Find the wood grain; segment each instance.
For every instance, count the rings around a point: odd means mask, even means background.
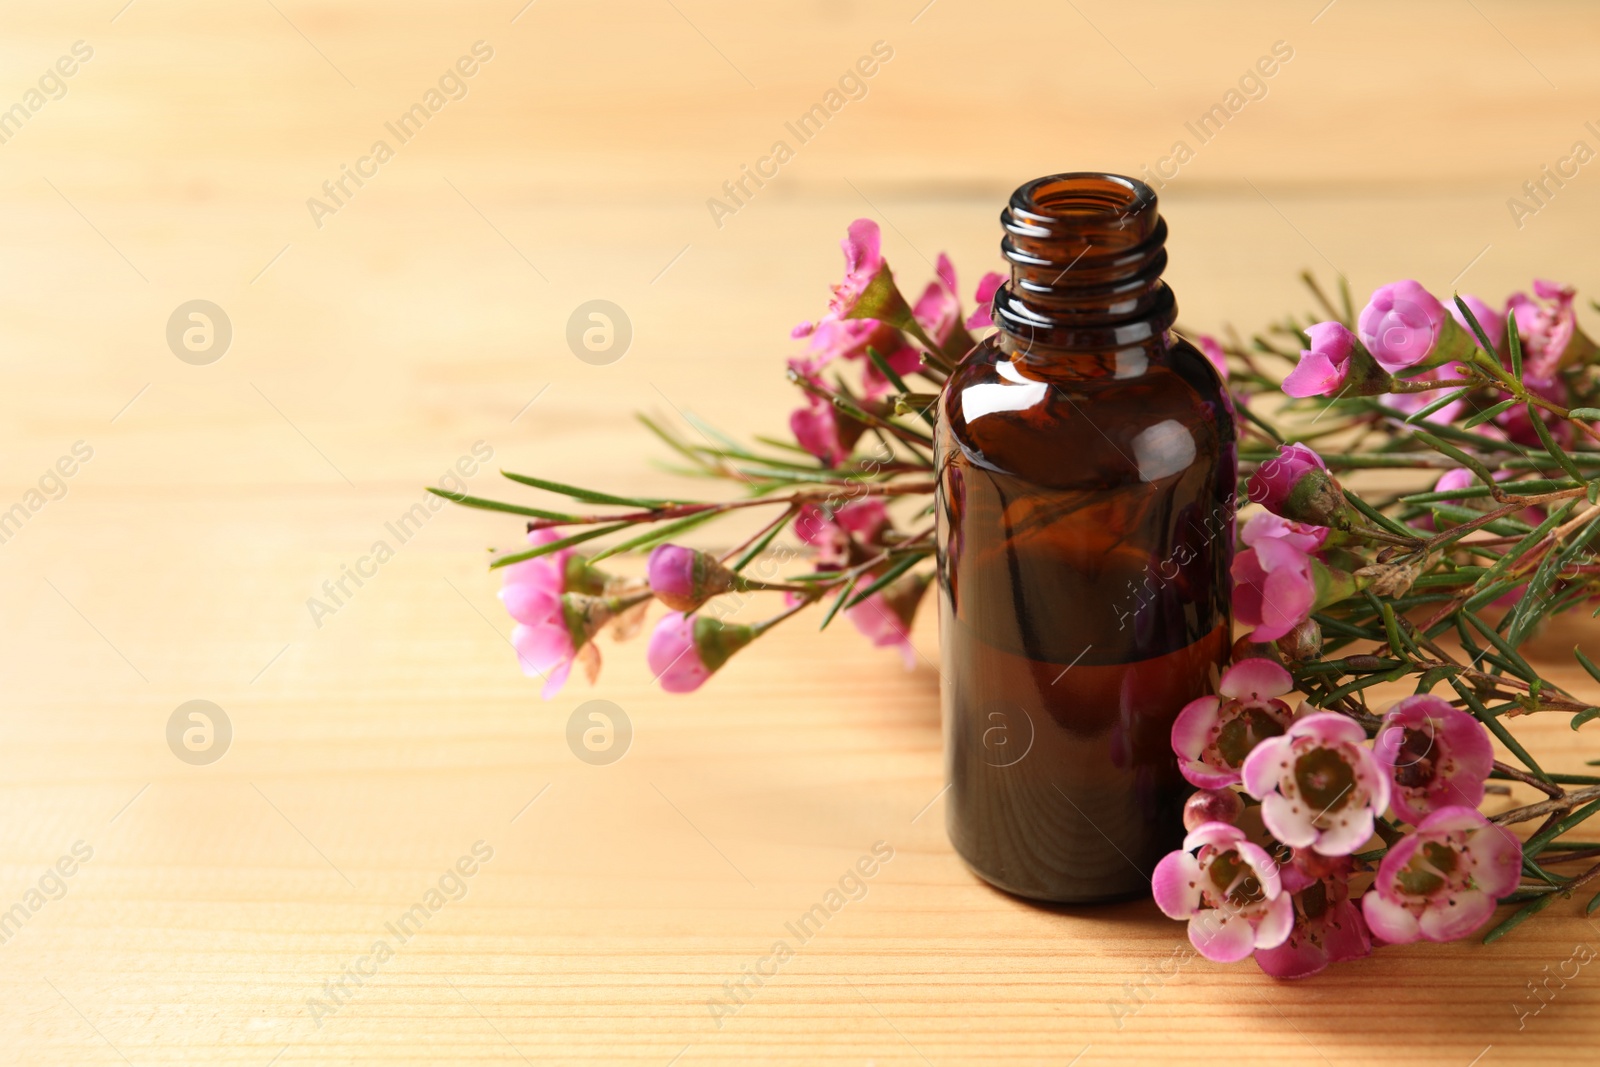
[[[515,669],[482,549],[515,541],[515,523],[441,510],[401,545],[389,525],[478,441],[500,465],[637,491],[661,482],[631,411],[696,412],[738,434],[775,426],[795,400],[780,376],[791,324],[819,313],[849,219],[876,216],[901,277],[919,280],[948,249],[969,286],[996,262],[996,212],[1019,180],[1052,170],[1151,166],[1279,40],[1295,53],[1161,191],[1184,322],[1249,329],[1304,302],[1295,271],[1346,272],[1357,291],[1402,275],[1495,298],[1546,274],[1596,292],[1600,178],[1584,167],[1518,228],[1505,201],[1593,132],[1600,19],[1566,3],[1022,4],[549,0],[403,4],[362,0],[74,0],[7,12],[0,112],[82,39],[95,53],[0,149],[2,512],[82,440],[94,453],[0,548],[6,696],[0,715],[0,910],[23,900],[78,840],[94,851],[0,948],[0,1043],[13,1063],[1030,1063],[1593,1063],[1600,978],[1586,968],[1518,1027],[1528,988],[1600,934],[1569,902],[1494,947],[1395,948],[1301,985],[1197,961],[1153,981],[1184,935],[1148,904],[1041,910],[986,889],[953,857],[943,833],[935,633],[924,625],[911,673],[840,626],[818,637],[800,620],[742,654],[695,698],[656,692],[635,648],[608,647],[602,680],[545,704]],[[719,228],[706,205],[881,40],[895,55]],[[495,50],[453,99],[318,226],[307,205],[480,40]],[[591,697],[616,702],[633,723],[631,750],[609,767],[581,763],[567,746],[567,718]],[[196,298],[221,304],[235,329],[231,349],[208,367],[179,362],[164,338],[174,308]],[[591,367],[566,349],[568,315],[595,297],[622,305],[635,331],[625,359]],[[209,767],[179,762],[163,733],[177,705],[214,700],[232,721],[232,747]],[[396,553],[318,626],[305,602],[383,538]],[[389,930],[481,841],[494,854],[402,944]],[[894,853],[807,941],[788,931],[879,843]],[[1569,769],[1600,756],[1600,743],[1554,719],[1528,724],[1539,758]],[[734,1014],[708,1008],[783,938],[794,950]],[[381,938],[396,949],[331,1013],[312,1004]],[[1538,639],[1548,663],[1597,635],[1580,619]]]

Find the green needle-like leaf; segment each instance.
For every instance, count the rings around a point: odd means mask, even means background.
[[[490,564],[490,569],[496,569],[512,564],[539,557],[630,527],[632,523],[623,522],[599,527],[553,542],[526,550],[496,558]]]
[[[1550,905],[1560,894],[1556,892],[1548,892],[1536,898],[1489,931],[1482,939],[1482,944],[1489,944],[1504,936],[1520,924]]]
[[[1410,424],[1421,422],[1429,416],[1454,402],[1463,399],[1471,392],[1471,387],[1465,387],[1447,393],[1435,399],[1419,410],[1407,417],[1404,421]],[[1473,425],[1470,421],[1465,425]]]
[[[1514,311],[1508,311],[1506,331],[1512,375],[1519,383],[1522,379],[1523,353]]]
[[[678,534],[703,524],[719,516],[719,511],[705,511],[666,524],[602,550],[591,557],[590,562],[596,562],[618,554],[646,547],[652,547],[669,539]]]
[[[625,497],[608,494],[545,479],[502,470],[503,477],[522,484],[593,503],[649,509],[675,503],[689,503],[651,498]]]
[[[1546,781],[1550,780],[1547,774],[1526,750],[1495,716],[1484,706],[1472,689],[1457,678],[1450,678],[1450,683],[1473,713],[1501,742],[1510,751],[1536,776]]]
[[[1478,411],[1463,422],[1462,427],[1471,428],[1493,419],[1518,404],[1519,402],[1515,397],[1495,404],[1489,408]]]
[[[466,507],[488,510],[565,523],[583,521],[581,516],[544,510],[462,494],[429,486],[427,491],[437,496]]]
[[[825,614],[819,626],[819,630],[825,630],[849,598],[857,583],[858,576],[853,575],[845,584],[835,598]]]
[[[870,584],[856,594],[845,607],[853,607],[862,602],[875,593],[887,586],[931,554],[931,552],[922,552],[908,555],[892,564]]]

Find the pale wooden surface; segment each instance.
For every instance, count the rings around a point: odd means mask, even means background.
[[[946,247],[969,285],[995,262],[996,214],[1011,186],[1040,172],[1151,163],[1277,39],[1297,54],[1163,194],[1183,321],[1207,329],[1303,307],[1294,271],[1343,269],[1359,290],[1404,274],[1497,297],[1542,272],[1599,290],[1600,173],[1587,168],[1518,231],[1504,201],[1590,132],[1600,21],[1582,4],[1426,4],[982,5],[960,0],[752,5],[709,0],[432,4],[240,0],[77,0],[6,11],[1,108],[80,38],[96,55],[0,152],[4,508],[80,438],[95,456],[0,552],[6,692],[0,760],[0,908],[11,906],[79,838],[95,854],[0,952],[0,1048],[16,1063],[842,1062],[1593,1063],[1600,978],[1587,969],[1519,1032],[1526,983],[1600,935],[1569,903],[1498,947],[1402,948],[1298,986],[1272,983],[1253,968],[1190,963],[1119,1027],[1110,1004],[1183,937],[1147,903],[1078,911],[1034,909],[984,888],[952,856],[943,833],[935,670],[907,673],[842,627],[818,638],[802,622],[742,654],[700,696],[670,699],[652,689],[637,648],[612,649],[595,692],[578,682],[548,706],[515,671],[482,548],[514,539],[514,522],[442,511],[336,615],[315,628],[304,603],[478,439],[506,466],[642,490],[653,448],[628,413],[689,407],[739,433],[776,424],[793,400],[779,373],[791,323],[818,312],[838,265],[836,238],[858,213],[885,220],[887,256],[910,279]],[[478,38],[496,58],[321,231],[304,204]],[[716,229],[704,204],[880,38],[896,57],[748,206]],[[896,858],[720,1030],[706,1004],[880,839]],[[347,1005],[317,1028],[306,1004],[480,838],[496,855]],[[609,768],[580,764],[564,742],[567,714],[591,694],[618,702],[634,722],[633,750]],[[206,368],[179,363],[162,339],[172,308],[198,296],[225,306],[237,331],[227,357]],[[637,333],[623,362],[592,368],[565,350],[566,316],[594,296],[624,305]],[[225,707],[236,737],[220,763],[191,768],[169,753],[162,732],[174,707],[197,697]],[[1548,762],[1574,767],[1600,747],[1552,719],[1533,736]],[[1577,626],[1544,639],[1552,656],[1589,631]]]

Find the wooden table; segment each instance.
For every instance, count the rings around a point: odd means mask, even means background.
[[[515,669],[482,549],[515,541],[515,522],[450,509],[390,530],[476,441],[501,465],[635,492],[662,483],[645,462],[659,453],[629,413],[695,411],[737,434],[775,426],[796,400],[780,375],[790,325],[821,310],[850,218],[879,218],[889,259],[910,280],[948,248],[967,287],[996,262],[996,214],[1014,183],[1052,169],[1157,167],[1181,138],[1195,150],[1163,190],[1175,287],[1192,328],[1253,327],[1306,304],[1293,273],[1345,271],[1359,292],[1402,275],[1495,298],[1546,273],[1596,292],[1600,177],[1581,167],[1518,225],[1506,201],[1594,133],[1600,22],[1588,8],[1558,3],[1183,5],[929,3],[744,5],[714,0],[397,4],[363,0],[65,0],[8,12],[0,109],[23,103],[0,148],[4,367],[0,510],[26,505],[0,549],[6,627],[0,785],[0,908],[25,905],[0,950],[0,1045],[10,1063],[934,1063],[1594,1063],[1600,976],[1587,968],[1519,1027],[1529,988],[1600,933],[1566,903],[1498,945],[1397,948],[1298,985],[1199,961],[1152,980],[1184,935],[1147,903],[1088,909],[1033,908],[985,888],[954,858],[943,832],[934,632],[924,624],[912,673],[841,626],[819,636],[799,621],[747,651],[692,699],[653,690],[639,648],[607,647],[603,678],[545,703]],[[620,362],[590,366],[567,349],[568,317],[591,298],[624,307],[634,338]],[[595,697],[624,708],[633,732],[625,759],[594,767],[568,748],[568,717]],[[205,766],[176,759],[166,735],[176,708],[210,700],[232,725],[225,757]],[[177,357],[166,336],[175,308],[211,300],[232,324],[230,347]],[[787,929],[881,841],[894,856],[802,946]],[[1186,131],[1280,40],[1294,53],[1204,145]],[[881,41],[894,52],[804,145],[785,131]],[[1566,768],[1600,755],[1600,742],[1554,718],[1532,728],[1535,753]],[[787,137],[794,156],[730,213],[706,205]],[[324,614],[306,604],[358,563],[370,575]],[[403,139],[388,129],[444,78],[445,98]],[[713,1005],[755,965],[774,973],[733,1012]],[[1546,658],[1595,635],[1578,621],[1540,639]],[[780,938],[796,945],[780,968],[763,961]],[[395,550],[381,565],[360,563],[380,539]],[[504,491],[488,468],[470,486]]]

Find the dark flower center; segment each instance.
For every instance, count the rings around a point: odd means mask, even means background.
[[[1404,788],[1425,788],[1433,782],[1436,772],[1436,750],[1437,738],[1431,734],[1418,730],[1407,728],[1395,757],[1395,783]]]
[[[1221,727],[1216,743],[1218,753],[1230,768],[1237,768],[1261,740],[1285,733],[1284,727],[1263,708],[1252,706],[1243,707]]]
[[[1239,856],[1237,852],[1231,850],[1215,856],[1209,867],[1209,874],[1218,894],[1233,905],[1241,907],[1259,902],[1265,898],[1264,890],[1250,867]]]
[[[1447,877],[1459,867],[1459,856],[1447,843],[1430,841],[1421,844],[1415,857],[1397,876],[1397,881],[1403,892],[1417,896],[1430,896],[1445,886]]]
[[[1298,756],[1295,762],[1294,775],[1302,795],[1307,802],[1320,810],[1319,814],[1338,810],[1350,803],[1355,781],[1354,770],[1339,753],[1331,749],[1319,746]]]

